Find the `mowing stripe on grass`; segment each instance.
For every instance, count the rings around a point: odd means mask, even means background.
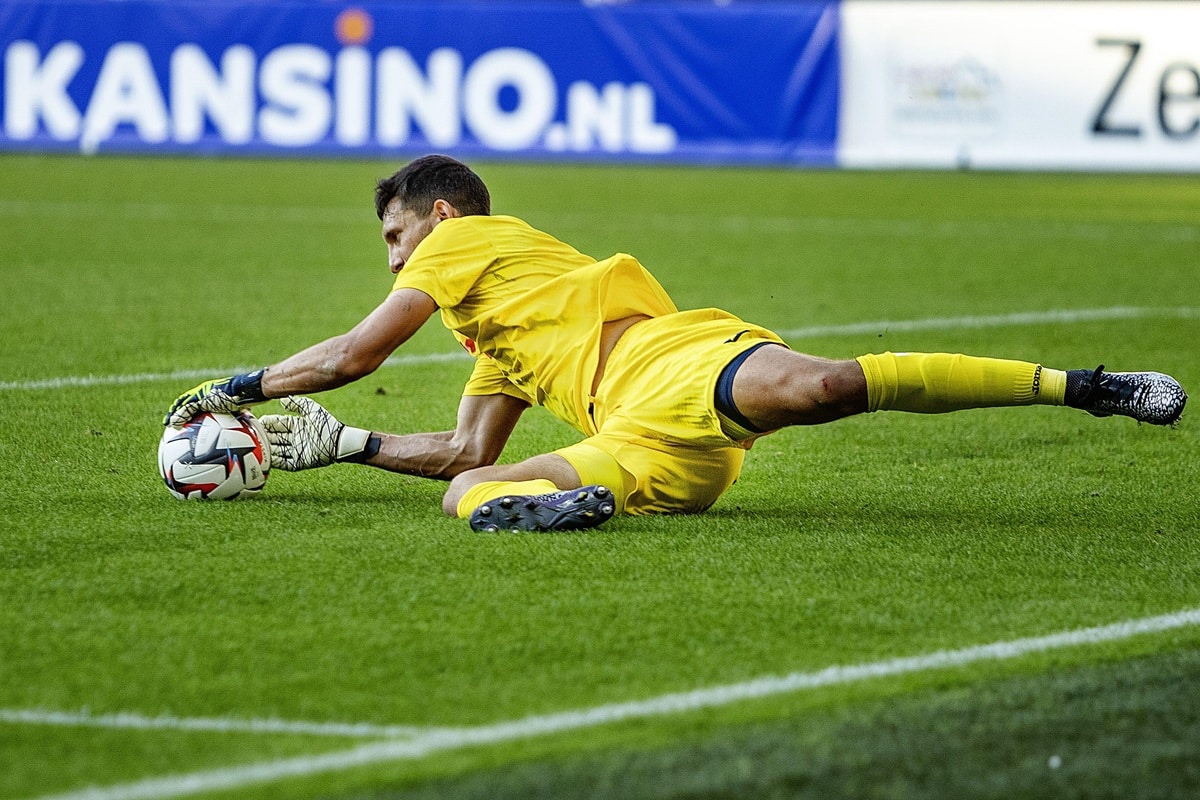
[[[169,715],[151,717],[134,713],[122,713],[94,715],[86,711],[65,712],[36,709],[0,709],[0,722],[22,724],[120,729],[198,731],[238,733],[287,734],[357,738],[399,738],[428,732],[434,729],[427,727],[362,723],[336,723],[263,719],[211,718],[180,717]]]
[[[1007,314],[924,319],[905,321],[882,321],[811,327],[777,331],[785,339],[811,338],[868,334],[884,335],[890,333],[1031,326],[1049,324],[1071,324],[1085,322],[1156,318],[1200,319],[1200,307],[1145,307],[1119,306],[1106,308],[1020,312]]]
[[[932,318],[915,320],[877,321],[825,326],[818,326],[776,331],[784,339],[799,339],[855,335],[1003,327],[1011,327],[1134,319],[1200,319],[1200,307],[1143,307],[1119,306],[1106,308],[1053,310],[992,315]],[[226,368],[118,375],[71,376],[36,380],[0,382],[0,391],[40,390],[136,384],[152,382],[198,380],[246,371],[249,367]],[[457,352],[392,356],[382,366],[407,366],[463,360],[471,357],[463,351]]]
[[[262,205],[213,204],[195,205],[159,202],[111,202],[27,200],[0,198],[0,217],[27,218],[96,218],[135,221],[174,221],[185,218],[191,220],[245,225],[284,222],[343,226],[357,222],[377,223],[373,207],[366,204],[356,207],[297,207]]]
[[[1200,625],[1200,607],[1170,614],[1045,635],[848,666],[834,666],[814,672],[764,677],[739,683],[663,695],[645,700],[611,704],[472,727],[434,729],[402,741],[377,742],[334,752],[149,779],[106,787],[93,787],[45,797],[40,800],[139,800],[182,796],[286,779],[346,770],[378,763],[419,759],[430,754],[467,747],[494,744],[632,720],[660,717],[789,693],[885,677],[959,667],[981,662],[1000,661],[1062,648],[1114,642],[1141,635]]]
[[[891,218],[883,217],[762,217],[734,214],[715,216],[687,214],[657,214],[626,218],[610,215],[598,220],[595,214],[551,211],[525,215],[533,225],[546,227],[545,222],[578,224],[591,229],[606,225],[625,232],[640,230],[663,231],[669,235],[692,232],[718,232],[731,235],[770,235],[792,237],[802,234],[830,237],[877,237],[895,239],[987,239],[1008,238],[1014,229],[1019,229],[1024,239],[1095,242],[1130,241],[1183,244],[1200,241],[1200,226],[1186,222],[1154,221],[1069,221],[1031,217],[1006,217],[992,220]]]
[[[595,213],[531,208],[521,215],[537,226],[608,224],[623,230],[659,230],[671,233],[715,229],[732,234],[794,235],[801,232],[832,236],[874,236],[920,238],[992,238],[1006,235],[1016,226],[1027,237],[1056,240],[1093,241],[1145,240],[1179,243],[1200,242],[1200,225],[1166,220],[1087,220],[1069,221],[1032,217],[1007,217],[995,219],[944,219],[796,216],[759,217],[741,214],[712,215],[682,214],[625,215],[608,213],[598,220]],[[0,218],[91,218],[162,222],[180,219],[241,226],[292,222],[312,225],[343,226],[360,223],[373,226],[378,224],[370,204],[351,206],[296,206],[257,204],[200,204],[128,201],[106,202],[0,198]]]

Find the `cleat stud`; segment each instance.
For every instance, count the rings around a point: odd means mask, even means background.
[[[494,525],[488,525],[484,530],[489,533],[496,533],[500,530],[498,526],[493,524]]]
[[[477,513],[481,516],[487,517],[491,515],[492,511],[491,507],[487,505],[482,505],[477,509]]]
[[[599,509],[600,513],[606,515],[612,514],[614,510],[613,506],[609,504],[602,504]]]
[[[509,497],[505,497],[500,500],[499,504],[503,509],[507,510],[512,508],[514,504],[513,498]]]
[[[599,486],[595,489],[594,493],[597,498],[606,498],[609,494],[609,490],[603,486]]]

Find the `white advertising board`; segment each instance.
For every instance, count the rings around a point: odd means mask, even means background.
[[[897,167],[1165,171],[1200,171],[1200,2],[888,2],[884,0],[847,0],[843,6],[841,110],[839,120],[839,164],[850,167]]]

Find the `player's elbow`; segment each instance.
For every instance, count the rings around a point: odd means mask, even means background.
[[[455,451],[454,468],[455,475],[481,467],[490,466],[495,463],[499,457],[502,447],[483,437],[469,436],[455,436],[452,442]]]
[[[372,373],[378,366],[359,360],[348,358],[338,360],[330,365],[330,371],[339,383],[344,384],[356,381]]]
[[[326,370],[341,384],[353,382],[373,373],[382,363],[386,358],[386,354],[381,355],[375,352],[356,347],[354,342],[350,340],[342,343],[340,347],[336,348],[326,363]]]

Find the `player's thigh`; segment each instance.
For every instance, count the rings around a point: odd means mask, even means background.
[[[612,488],[621,512],[630,514],[697,513],[709,508],[738,478],[746,452],[735,446],[710,448],[672,445],[655,440],[608,435],[602,433],[577,444],[554,452],[573,466],[583,485],[598,483]]]
[[[734,445],[723,428],[715,404],[715,388],[722,370],[744,351],[766,343],[783,345],[776,334],[716,309],[703,309],[659,317],[636,325],[623,336],[610,359],[596,396],[593,417],[602,432],[609,430],[614,419],[621,430],[681,447],[716,448]],[[760,348],[786,350],[783,346]]]

